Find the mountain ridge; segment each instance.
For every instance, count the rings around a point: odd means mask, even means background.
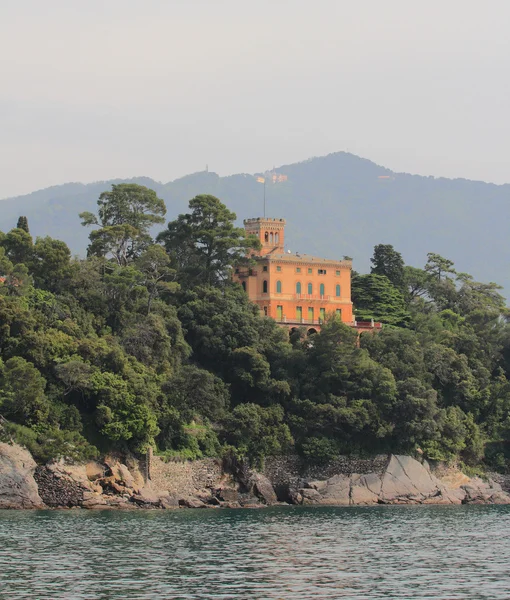
[[[480,281],[497,281],[510,294],[510,251],[506,243],[506,223],[510,218],[510,184],[496,184],[462,178],[453,179],[395,172],[370,160],[345,152],[336,153],[279,166],[274,172],[287,175],[289,181],[282,183],[266,183],[266,215],[287,218],[287,244],[293,250],[330,257],[353,256],[356,270],[367,271],[373,246],[379,243],[389,243],[402,253],[406,263],[421,267],[425,263],[427,252],[436,252],[454,261],[459,271],[467,271]],[[256,174],[241,173],[223,176],[207,171],[200,171],[163,183],[147,177],[122,178],[88,183],[70,182],[0,201],[0,230],[6,231],[14,226],[19,215],[26,214],[33,235],[48,235],[67,241],[73,253],[83,254],[87,244],[88,230],[80,225],[78,213],[87,210],[95,211],[98,195],[115,183],[134,182],[153,188],[167,203],[167,220],[186,210],[188,200],[199,193],[210,193],[219,197],[238,217],[239,225],[245,217],[263,216],[263,185],[256,182]]]

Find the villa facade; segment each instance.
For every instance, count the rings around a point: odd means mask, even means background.
[[[310,333],[318,330],[328,314],[337,314],[343,322],[351,326],[359,325],[354,321],[351,297],[351,279],[352,261],[347,259],[339,260],[329,260],[305,254],[285,252],[285,219],[263,218],[254,218],[243,221],[247,235],[255,235],[261,242],[261,249],[252,253],[256,265],[249,269],[237,269],[234,277],[243,287],[251,300],[259,306],[262,314],[274,318],[279,324],[294,327],[307,327]],[[358,329],[373,328],[374,324],[360,323]]]

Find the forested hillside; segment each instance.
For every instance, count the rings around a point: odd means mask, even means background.
[[[416,266],[424,264],[427,252],[434,252],[453,260],[460,271],[472,273],[478,280],[499,282],[506,292],[510,291],[510,251],[507,241],[506,224],[510,218],[510,185],[499,186],[481,182],[398,174],[356,156],[341,152],[299,163],[280,167],[276,171],[287,176],[287,182],[266,185],[267,216],[286,217],[288,222],[286,240],[291,251],[299,251],[334,258],[346,255],[353,257],[355,270],[366,272],[369,268],[368,258],[375,243],[390,243],[399,249],[407,263]],[[87,233],[80,226],[77,214],[83,210],[93,210],[99,193],[118,181],[89,184],[66,184],[14,199],[0,201],[0,229],[7,231],[20,213],[29,218],[34,235],[49,235],[64,240],[74,253],[84,254],[87,243]],[[222,199],[238,215],[238,225],[245,218],[263,215],[263,187],[251,174],[220,177],[213,173],[202,172],[187,176],[167,184],[161,184],[145,178],[136,178],[131,181],[153,188],[166,203],[170,220],[185,210],[189,199],[200,193],[211,193]]]
[[[263,318],[230,276],[232,268],[249,260],[245,250],[258,244],[235,225],[236,215],[211,194],[192,198],[186,212],[166,223],[166,205],[155,191],[133,183],[104,188],[94,209],[77,216],[90,234],[87,259],[75,259],[64,242],[48,237],[32,238],[30,220],[22,216],[0,238],[0,434],[26,444],[40,462],[58,456],[80,459],[113,449],[143,452],[151,444],[160,454],[192,458],[233,454],[258,462],[266,455],[297,451],[312,461],[323,461],[339,453],[421,452],[430,459],[459,460],[471,466],[487,464],[506,470],[510,420],[510,333],[505,305],[496,285],[480,284],[439,254],[429,253],[422,269],[406,266],[399,252],[391,244],[375,244],[370,272],[353,278],[353,298],[358,315],[380,319],[386,326],[378,335],[363,335],[358,347],[356,332],[331,316],[319,335],[307,337],[304,330],[291,335],[269,318]],[[156,240],[150,235],[156,225],[163,231]]]

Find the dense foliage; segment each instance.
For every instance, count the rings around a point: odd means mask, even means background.
[[[190,212],[169,223],[157,242],[151,238],[151,225],[162,221],[166,207],[153,191],[134,184],[120,185],[100,195],[98,215],[82,214],[83,224],[97,227],[91,232],[88,259],[73,258],[65,243],[46,237],[32,240],[27,219],[21,217],[16,228],[0,236],[0,409],[2,433],[28,446],[39,460],[62,456],[80,460],[114,448],[142,452],[150,445],[163,454],[194,458],[232,452],[257,461],[270,454],[297,450],[310,460],[321,461],[341,452],[420,451],[431,459],[458,460],[475,465],[482,461],[506,468],[506,444],[510,434],[510,332],[505,304],[497,285],[478,283],[465,273],[457,273],[451,261],[432,253],[423,269],[407,266],[391,245],[375,246],[372,273],[353,276],[353,299],[358,317],[380,320],[386,325],[379,334],[358,334],[331,315],[320,334],[308,337],[304,329],[290,334],[263,316],[229,275],[235,266],[246,261],[246,248],[255,243],[234,226],[235,216],[216,197],[201,195],[190,201]]]

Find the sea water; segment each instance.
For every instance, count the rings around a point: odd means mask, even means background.
[[[309,598],[396,599],[430,598],[439,599],[510,599],[510,506],[377,506],[372,507],[277,507],[257,510],[241,509],[147,511],[141,510],[131,512],[70,510],[66,511],[0,511],[0,599],[6,599],[255,599]]]

